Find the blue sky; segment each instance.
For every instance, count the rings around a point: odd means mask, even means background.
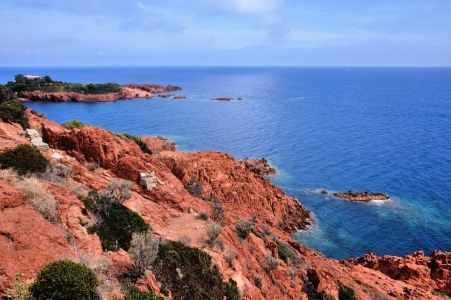
[[[423,1],[418,0],[404,1],[361,1],[345,0],[341,1],[267,0],[193,0],[187,1],[175,0],[0,0],[0,65],[73,66],[105,65],[220,66],[256,66],[260,65],[279,66],[451,66],[451,0]]]

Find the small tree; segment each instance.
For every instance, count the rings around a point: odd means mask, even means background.
[[[39,273],[35,282],[30,289],[33,296],[36,300],[44,300],[51,299],[55,300],[84,299],[88,300],[100,298],[95,290],[98,283],[95,273],[90,269],[84,265],[78,264],[68,260],[59,260],[46,265]]]

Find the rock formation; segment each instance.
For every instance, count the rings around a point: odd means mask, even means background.
[[[87,234],[86,226],[94,221],[86,213],[85,205],[76,197],[80,189],[103,190],[111,179],[127,179],[134,182],[132,197],[123,203],[151,225],[157,236],[172,240],[176,240],[188,237],[190,245],[206,252],[227,280],[235,280],[243,299],[308,299],[308,295],[321,291],[338,299],[339,285],[345,285],[353,289],[358,299],[440,299],[431,292],[435,289],[449,295],[451,253],[434,252],[429,258],[420,253],[405,258],[378,258],[371,254],[358,259],[341,262],[324,257],[321,253],[307,248],[293,239],[290,233],[307,226],[312,220],[310,214],[297,199],[286,195],[283,190],[273,185],[228,154],[216,152],[181,153],[162,149],[151,155],[143,153],[136,143],[113,135],[101,128],[86,126],[81,129],[68,130],[58,124],[29,112],[29,125],[39,133],[50,148],[44,155],[55,163],[71,166],[71,176],[65,181],[55,183],[41,179],[37,180],[57,201],[58,222],[51,223],[42,217],[29,203],[25,195],[4,176],[0,181],[0,291],[11,285],[15,274],[22,271],[26,277],[34,279],[44,264],[61,257],[76,260],[110,259],[112,272],[118,276],[128,270],[132,264],[128,253],[120,249],[116,252],[103,253],[98,236]],[[204,211],[212,217],[216,205],[221,205],[224,211],[220,246],[208,246],[206,230],[212,221],[198,218],[198,213]],[[20,135],[20,126],[0,122],[0,149],[14,148],[17,144],[31,142]],[[135,284],[140,288],[160,292],[161,285],[150,270]],[[202,183],[204,198],[193,197],[185,188],[193,177]],[[239,222],[251,225],[252,230],[243,235],[237,228]],[[147,181],[146,186],[138,184],[144,177]]]
[[[266,159],[265,158],[259,159],[249,159],[246,157],[240,162],[244,163],[245,167],[249,170],[259,175],[271,175],[276,174],[276,170],[270,166]]]
[[[231,101],[235,100],[234,98],[224,97],[221,97],[217,98],[213,98],[210,100],[223,101]]]
[[[349,190],[351,191],[346,192],[342,192],[334,193],[334,196],[341,198],[344,198],[352,201],[361,202],[368,202],[372,200],[387,200],[391,198],[385,194],[379,193],[360,192],[356,192]]]

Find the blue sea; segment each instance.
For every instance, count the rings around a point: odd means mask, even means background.
[[[180,151],[217,150],[232,153],[238,160],[247,157],[265,157],[277,170],[277,175],[270,178],[273,183],[283,188],[288,195],[295,196],[308,209],[312,211],[317,222],[308,229],[295,235],[296,239],[332,258],[340,259],[359,256],[371,252],[381,255],[406,255],[420,249],[429,254],[435,249],[451,252],[451,68],[330,68],[180,67],[64,68],[13,67],[0,69],[0,84],[12,80],[16,74],[50,75],[53,79],[84,83],[146,83],[181,86],[188,99],[183,101],[162,98],[128,100],[109,103],[27,103],[28,108],[47,113],[48,118],[60,123],[75,119],[118,132],[127,132],[140,135],[164,136],[176,142]],[[322,188],[331,192],[354,190],[386,193],[392,197],[388,202],[355,203],[321,194]],[[243,97],[243,101],[222,102],[209,100],[216,97]]]

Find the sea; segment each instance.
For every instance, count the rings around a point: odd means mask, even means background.
[[[172,93],[188,96],[187,100],[164,99],[160,98],[124,100],[108,103],[54,103],[32,102],[25,103],[30,109],[46,113],[48,119],[61,123],[75,119],[113,131],[153,136],[164,136],[177,143],[178,151],[216,150],[231,153],[236,159],[265,157],[277,171],[276,175],[269,177],[272,183],[283,188],[288,195],[296,197],[307,209],[311,210],[316,222],[293,236],[309,247],[323,252],[327,257],[339,259],[361,256],[367,253],[403,256],[422,249],[428,256],[433,250],[451,251],[451,68],[261,67],[238,67],[0,67],[0,84],[12,81],[16,74],[48,75],[57,80],[82,83],[145,83],[181,86],[183,91]],[[385,193],[391,197],[389,201],[372,201],[368,203],[356,203],[320,193],[323,189],[332,192],[353,190]],[[245,100],[225,102],[210,100],[219,97],[240,97]]]

